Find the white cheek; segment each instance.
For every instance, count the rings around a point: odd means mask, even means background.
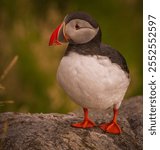
[[[70,26],[66,29],[66,34],[76,43],[80,44],[89,42],[91,40],[95,37],[99,29],[100,28],[94,29],[88,28],[84,28],[77,30],[73,28]]]

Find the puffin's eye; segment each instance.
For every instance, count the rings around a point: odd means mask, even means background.
[[[75,26],[76,31],[77,30],[81,28],[80,27],[77,23]]]

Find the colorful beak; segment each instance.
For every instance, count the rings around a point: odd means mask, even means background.
[[[64,35],[63,30],[65,29],[63,29],[65,25],[63,24],[65,23],[63,23],[59,25],[53,32],[50,38],[49,45],[50,46],[54,44],[57,45],[61,45],[63,41],[64,42],[67,42],[67,40]]]

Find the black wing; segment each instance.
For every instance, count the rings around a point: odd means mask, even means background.
[[[119,52],[113,48],[108,45],[103,44],[102,43],[100,47],[101,55],[102,55],[106,56],[110,59],[112,63],[115,63],[119,65],[125,72],[129,73],[129,71],[125,58],[119,53],[121,52]]]

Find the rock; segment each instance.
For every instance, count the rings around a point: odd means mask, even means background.
[[[123,102],[119,112],[118,121],[122,129],[123,133],[119,135],[115,135],[107,133],[101,130],[98,126],[93,128],[87,129],[82,129],[71,127],[70,124],[79,121],[83,120],[83,115],[82,111],[66,114],[58,114],[54,113],[48,114],[29,114],[9,112],[3,113],[0,114],[0,150],[63,150],[141,150],[142,148],[143,121],[142,118],[143,113],[142,108],[142,96],[137,96]],[[109,122],[113,116],[111,108],[104,111],[90,110],[90,118],[95,121],[97,125],[103,122]]]

